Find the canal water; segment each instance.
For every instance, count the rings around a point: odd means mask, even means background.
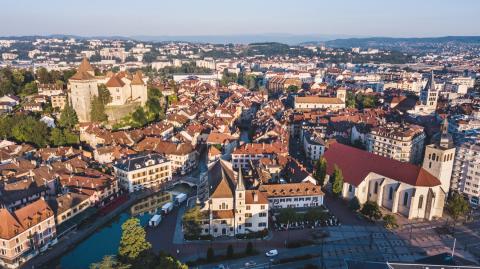
[[[63,255],[60,259],[44,268],[78,269],[88,269],[91,264],[101,261],[104,256],[117,254],[118,249],[122,232],[121,225],[132,216],[139,218],[141,224],[145,227],[157,209],[161,208],[161,205],[154,208],[147,208],[143,213],[134,208],[141,203],[145,203],[145,199],[123,212],[112,220],[109,224],[102,227],[85,240]],[[175,186],[172,192],[177,192],[190,193],[191,189],[188,185],[181,184],[176,186]]]

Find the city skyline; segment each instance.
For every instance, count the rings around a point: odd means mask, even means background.
[[[160,36],[164,37],[193,36],[200,39],[204,36],[237,36],[241,35],[256,36],[260,35],[277,36],[287,35],[315,37],[321,40],[345,37],[370,37],[375,36],[398,37],[432,37],[453,35],[458,36],[462,35],[469,36],[480,35],[478,28],[480,21],[475,15],[475,11],[480,9],[480,2],[464,0],[454,2],[445,0],[438,1],[428,0],[419,3],[412,0],[386,4],[378,0],[361,1],[345,1],[341,3],[314,2],[306,0],[297,1],[294,5],[286,1],[263,1],[259,3],[252,0],[248,0],[234,6],[213,0],[199,2],[187,0],[184,5],[170,2],[141,1],[134,4],[127,1],[103,1],[97,4],[86,0],[83,5],[78,5],[73,8],[58,0],[49,0],[39,3],[30,0],[19,2],[9,2],[4,4],[6,10],[10,11],[0,18],[0,24],[11,26],[0,29],[0,36],[48,35],[57,34],[70,34],[84,36],[118,36],[133,37],[140,36],[153,37]]]

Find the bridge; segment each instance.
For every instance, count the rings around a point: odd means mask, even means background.
[[[186,184],[190,186],[190,187],[194,187],[198,186],[199,180],[199,178],[188,176],[177,176],[179,177],[174,177],[170,183],[173,186],[180,184]]]

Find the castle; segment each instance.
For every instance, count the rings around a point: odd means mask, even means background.
[[[109,72],[104,76],[95,76],[94,70],[86,58],[84,58],[81,63],[76,72],[69,80],[68,86],[69,96],[69,100],[77,115],[80,122],[90,122],[91,103],[94,96],[98,96],[99,92],[99,85],[104,84],[110,93],[111,98],[111,102],[106,105],[107,114],[110,120],[118,119],[127,113],[132,111],[134,107],[146,105],[147,97],[147,91],[146,80],[139,70],[133,75],[126,71],[117,73]],[[117,113],[114,111],[120,111],[123,113]]]

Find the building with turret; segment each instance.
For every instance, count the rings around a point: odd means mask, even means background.
[[[146,80],[139,70],[133,75],[126,71],[117,73],[109,72],[104,76],[96,76],[93,68],[85,57],[78,68],[76,73],[69,79],[68,86],[69,100],[77,115],[80,122],[90,122],[90,117],[91,105],[93,98],[99,94],[99,85],[105,85],[109,92],[111,97],[111,102],[106,105],[106,112],[110,120],[115,120],[124,116],[135,109],[136,107],[145,105],[147,98],[147,89]]]

